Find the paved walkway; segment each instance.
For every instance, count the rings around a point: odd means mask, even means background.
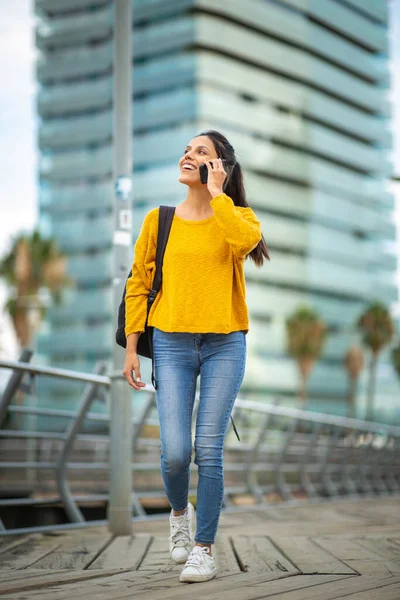
[[[390,498],[337,501],[328,504],[278,507],[221,514],[219,530],[214,550],[220,570],[216,578],[209,582],[192,584],[180,583],[178,576],[183,566],[171,561],[168,551],[168,518],[134,524],[134,537],[112,537],[106,527],[14,537],[0,537],[0,600],[7,599],[69,600],[78,596],[90,600],[117,600],[137,598],[144,600],[190,599],[222,600],[258,600],[270,598],[277,600],[400,600],[400,498]]]

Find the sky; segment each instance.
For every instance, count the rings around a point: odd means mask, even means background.
[[[37,197],[36,174],[37,165],[35,104],[36,88],[34,76],[35,51],[34,46],[34,18],[31,0],[15,0],[11,2],[0,0],[0,79],[2,86],[0,97],[0,178],[1,182],[0,211],[0,257],[9,248],[13,235],[20,230],[31,231],[37,221]],[[17,345],[9,319],[1,311],[6,298],[6,291],[4,285],[0,284],[0,357],[14,359],[17,354]]]
[[[37,178],[38,154],[36,146],[37,119],[35,106],[37,89],[34,68],[35,64],[34,31],[35,19],[32,0],[0,0],[0,79],[2,86],[0,97],[0,168],[1,188],[0,207],[0,257],[10,246],[13,234],[22,230],[29,231],[36,225],[38,212],[37,201]],[[394,173],[400,176],[400,0],[390,0],[391,20],[391,57],[393,117],[393,130],[395,134],[395,146],[393,156]],[[0,356],[15,356],[16,346],[9,323],[5,318],[0,316]],[[400,231],[400,183],[397,188],[397,206],[394,218]],[[0,284],[0,307],[4,304],[5,290]],[[400,302],[395,308],[396,313],[400,318]],[[400,289],[400,265],[397,279]],[[398,243],[398,254],[400,263],[400,243]]]
[[[0,137],[1,216],[0,223],[0,256],[8,246],[11,235],[20,228],[31,229],[37,218],[36,169],[37,167],[35,101],[36,88],[34,78],[34,62],[35,58],[34,41],[34,16],[31,12],[31,0],[17,0],[13,2],[3,2],[0,2],[0,79],[2,86],[0,97],[0,118],[1,122]]]
[[[394,149],[393,162],[395,175],[400,176],[400,0],[392,0],[389,2],[390,12],[390,45],[392,92],[390,98],[392,103],[393,111],[392,123],[394,135]]]

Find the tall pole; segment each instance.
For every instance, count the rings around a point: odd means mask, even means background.
[[[131,211],[132,167],[132,8],[132,0],[113,0],[114,18],[114,61],[113,78],[114,86],[113,109],[113,138],[114,142],[113,171],[115,186],[113,213],[114,222],[113,243],[113,323],[115,329],[117,322],[118,307],[121,300],[127,275],[129,273],[132,239]],[[113,378],[111,389],[110,456],[110,499],[108,509],[109,530],[115,535],[130,535],[132,531],[132,471],[131,467],[132,453],[131,389],[124,380]],[[122,373],[125,356],[124,350],[116,345],[114,337],[113,346],[112,369],[114,373]]]

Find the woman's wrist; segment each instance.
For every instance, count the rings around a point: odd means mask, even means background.
[[[222,189],[218,188],[210,188],[209,191],[212,197],[212,200],[215,197],[220,195],[224,193]]]
[[[129,334],[126,338],[127,342],[126,347],[126,352],[129,353],[137,353],[137,348],[138,340],[141,334],[141,332],[136,332]]]

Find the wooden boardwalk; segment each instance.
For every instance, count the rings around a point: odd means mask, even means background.
[[[191,599],[224,600],[258,600],[270,598],[277,600],[400,600],[400,498],[336,501],[328,504],[278,507],[221,514],[218,534],[214,551],[220,570],[216,578],[208,582],[192,584],[179,582],[178,574],[183,567],[171,561],[168,551],[168,518],[135,523],[133,538],[112,538],[106,527],[12,537],[0,537],[0,600],[7,599],[69,600],[78,596],[90,600],[117,600],[137,598],[141,600],[185,599],[190,595]]]

